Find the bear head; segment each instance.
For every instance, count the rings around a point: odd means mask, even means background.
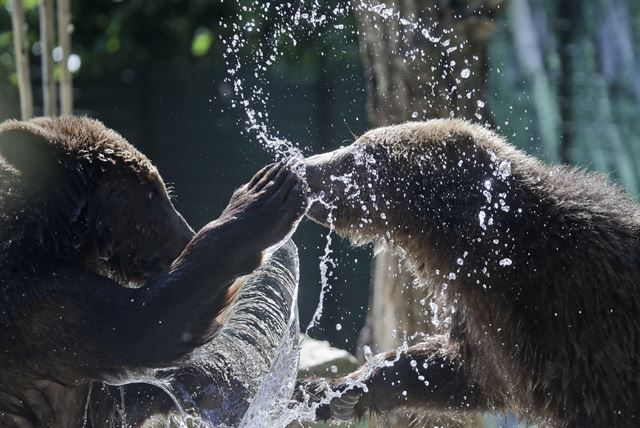
[[[61,117],[57,118],[38,118],[23,122],[10,120],[0,124],[0,173],[5,183],[0,186],[0,205],[4,210],[1,232],[12,246],[5,254],[17,254],[40,263],[81,262],[96,272],[111,277],[124,285],[138,285],[167,268],[182,251],[193,235],[193,231],[173,206],[161,177],[150,161],[118,134],[97,121],[84,117]]]

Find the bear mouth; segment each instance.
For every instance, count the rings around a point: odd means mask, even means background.
[[[145,285],[143,278],[134,276],[128,275],[121,269],[112,267],[105,263],[103,265],[102,263],[98,266],[94,267],[93,271],[97,274],[104,277],[108,278],[122,287],[127,288],[139,288]]]

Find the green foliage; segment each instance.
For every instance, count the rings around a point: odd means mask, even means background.
[[[17,78],[15,68],[15,57],[13,43],[12,28],[10,12],[9,6],[10,0],[0,0],[0,85],[7,84],[17,87]],[[25,18],[28,30],[27,38],[31,46],[38,38],[38,0],[24,0],[23,4],[25,11]],[[31,63],[37,63],[37,58],[31,56]]]
[[[0,28],[8,30],[0,32],[0,84],[6,84],[7,82],[11,83],[10,75],[15,72],[15,60],[13,50],[13,41],[10,17],[9,13],[5,7],[0,6]]]
[[[24,0],[23,2],[23,6],[26,12],[27,11],[37,10],[39,4],[39,0]]]
[[[196,32],[192,41],[191,47],[191,51],[194,56],[199,57],[203,56],[209,52],[211,46],[213,41],[213,37],[211,33],[208,29],[203,28],[199,28]]]
[[[118,74],[129,69],[139,69],[159,63],[181,63],[193,61],[203,61],[222,68],[222,44],[215,41],[232,36],[232,27],[221,23],[230,23],[239,18],[255,20],[258,30],[251,34],[248,45],[241,53],[250,59],[255,48],[275,41],[283,54],[278,59],[279,64],[285,65],[292,64],[313,69],[318,52],[332,50],[340,55],[328,55],[333,57],[348,56],[350,60],[358,60],[357,38],[354,32],[326,32],[320,37],[308,28],[302,28],[295,36],[299,42],[294,46],[288,36],[275,37],[275,22],[282,21],[275,7],[271,7],[268,15],[245,11],[242,7],[255,2],[247,0],[218,2],[199,1],[187,2],[180,0],[129,0],[123,3],[110,0],[72,0],[72,21],[74,28],[72,39],[73,51],[83,59],[79,77],[101,79]],[[5,81],[15,69],[10,31],[1,31],[0,36],[0,81]],[[31,45],[38,40],[38,0],[24,0],[25,12],[29,30],[28,39]],[[0,29],[11,29],[10,15],[6,6],[10,0],[0,0]],[[339,0],[328,0],[322,5],[328,15]],[[355,28],[353,16],[345,19],[346,27]],[[40,60],[32,55],[32,64],[37,64]],[[282,0],[277,0],[273,4],[286,3]],[[275,69],[284,70],[276,64]],[[3,52],[11,56],[2,57]]]
[[[73,36],[74,51],[81,56],[83,63],[81,75],[93,78],[103,78],[130,69],[139,69],[159,62],[174,63],[193,61],[220,61],[221,53],[213,41],[220,36],[225,29],[216,24],[223,20],[229,20],[234,12],[233,2],[207,2],[203,1],[187,2],[179,0],[158,0],[153,2],[142,0],[132,0],[125,2],[115,2],[111,0],[95,0],[89,1],[73,0],[73,17],[75,30]]]
[[[6,31],[1,33],[0,34],[0,47],[3,47],[12,46],[13,40],[11,31]]]

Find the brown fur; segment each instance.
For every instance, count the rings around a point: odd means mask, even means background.
[[[640,208],[619,188],[597,175],[566,167],[551,167],[517,150],[492,131],[460,120],[435,120],[370,130],[347,148],[307,159],[307,177],[312,191],[325,193],[325,199],[336,205],[332,212],[337,232],[357,243],[373,242],[402,252],[421,283],[428,285],[439,308],[440,334],[448,340],[436,346],[428,343],[401,352],[395,367],[355,373],[350,377],[364,379],[369,393],[359,390],[358,402],[337,399],[319,409],[319,417],[353,417],[369,409],[379,411],[403,405],[439,412],[498,411],[509,409],[520,415],[558,426],[637,426],[640,421]],[[327,225],[328,209],[316,202],[309,211],[313,218]],[[314,381],[306,386],[316,396],[322,395],[322,382]],[[346,379],[331,383],[335,389],[345,389]],[[434,388],[451,388],[449,394],[437,394]],[[415,380],[424,375],[431,386]],[[377,358],[396,358],[395,351]],[[485,216],[483,229],[479,219],[481,210]],[[418,362],[418,368],[412,371],[411,360]]]
[[[264,250],[283,240],[295,227],[306,208],[306,190],[303,180],[284,163],[273,165],[258,173],[251,182],[236,191],[224,213],[195,234],[173,206],[160,176],[149,160],[117,134],[95,120],[77,117],[38,118],[27,122],[9,121],[0,125],[0,351],[0,426],[82,426],[87,404],[83,401],[93,381],[120,383],[150,369],[180,365],[195,348],[209,341],[221,325],[219,317],[241,286],[235,280],[259,267]],[[103,408],[91,408],[92,416],[102,413]]]

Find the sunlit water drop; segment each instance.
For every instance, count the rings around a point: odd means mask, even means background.
[[[499,261],[499,265],[504,267],[512,265],[512,260],[509,258],[505,258]]]

